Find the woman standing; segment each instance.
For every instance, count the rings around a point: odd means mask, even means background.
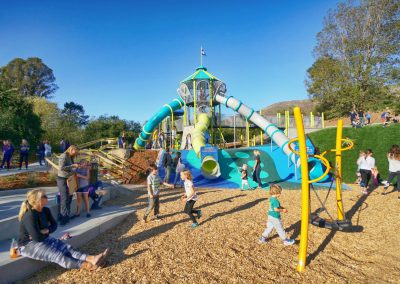
[[[262,184],[260,176],[261,170],[261,164],[260,153],[258,150],[254,150],[254,159],[255,161],[253,169],[253,180],[257,182],[258,183],[258,187],[256,188],[260,189],[262,188]]]
[[[375,167],[375,160],[372,156],[373,154],[373,150],[369,149],[365,151],[365,158],[360,160],[360,168],[361,180],[360,185],[362,194],[368,194],[368,189],[367,191],[368,184],[371,178],[371,169]]]
[[[57,179],[57,185],[59,190],[60,196],[60,225],[63,226],[69,222],[70,216],[70,209],[72,198],[72,196],[70,196],[67,184],[67,178],[74,174],[73,169],[81,166],[73,163],[73,158],[77,156],[79,152],[78,148],[74,145],[71,145],[65,152],[60,155],[58,165],[59,167]]]

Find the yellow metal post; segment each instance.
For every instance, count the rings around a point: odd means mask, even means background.
[[[260,130],[260,145],[263,145],[263,130]],[[262,110],[259,111],[260,115],[262,115]]]
[[[246,130],[247,142],[247,146],[250,147],[250,138],[249,127],[249,123],[247,119],[246,122]]]
[[[196,95],[197,97],[196,92],[196,82],[197,81],[193,80],[193,85],[194,101],[194,111],[193,109],[194,115],[194,125],[196,125],[197,119],[197,100]]]
[[[336,135],[336,163],[335,161],[336,167],[336,192],[337,206],[338,220],[344,220],[343,202],[342,199],[342,171],[341,167],[342,163],[342,132],[343,122],[342,120],[338,120],[337,130]]]
[[[314,116],[312,112],[310,112],[310,127],[313,128],[314,128],[314,123],[315,125],[314,120]]]
[[[322,111],[321,116],[322,128],[325,128],[325,120],[324,122],[325,118],[324,120],[324,114]]]
[[[253,146],[256,146],[256,135],[253,135]]]
[[[302,181],[302,199],[301,222],[301,226],[300,243],[297,270],[302,273],[305,269],[307,253],[308,236],[309,216],[309,184],[308,167],[306,147],[306,141],[303,122],[300,107],[294,107],[294,113],[297,130],[299,144],[300,154],[301,171]]]

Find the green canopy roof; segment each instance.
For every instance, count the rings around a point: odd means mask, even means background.
[[[201,66],[197,68],[195,73],[194,73],[185,79],[180,83],[183,83],[188,81],[197,80],[216,80],[220,81],[219,79],[207,71],[207,68],[203,66]]]

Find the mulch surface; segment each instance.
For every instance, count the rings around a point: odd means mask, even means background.
[[[42,270],[25,283],[270,283],[274,282],[285,283],[398,283],[400,276],[400,239],[399,235],[400,221],[399,215],[400,201],[394,192],[384,196],[380,194],[383,188],[379,188],[367,196],[360,195],[359,189],[343,191],[343,197],[345,209],[351,217],[354,227],[350,232],[333,231],[309,225],[308,265],[304,274],[296,271],[299,242],[292,246],[285,247],[275,232],[271,234],[267,244],[259,245],[258,240],[265,227],[268,207],[268,191],[249,191],[205,189],[199,190],[200,197],[194,208],[202,208],[203,214],[198,228],[191,230],[189,218],[182,212],[184,205],[179,199],[183,189],[167,189],[162,192],[161,201],[161,212],[164,218],[161,222],[151,221],[145,224],[139,221],[143,215],[147,202],[146,189],[136,190],[111,201],[110,204],[122,204],[139,209],[117,227],[101,235],[80,249],[91,254],[102,252],[106,247],[112,248],[107,267],[93,273],[76,270],[68,271],[56,265],[52,265]],[[283,206],[287,207],[290,212],[283,214],[283,222],[288,236],[299,240],[300,228],[301,191],[284,191],[280,199]],[[335,211],[334,193],[328,202],[328,207],[333,215]],[[315,210],[320,207],[312,192],[311,210]],[[323,199],[326,191],[318,191]]]
[[[132,156],[126,161],[129,162],[129,166],[124,169],[123,179],[125,184],[141,184],[145,182],[147,175],[146,171],[147,171],[150,165],[155,163],[158,154],[158,150],[148,150],[144,151],[134,151]]]
[[[42,186],[56,186],[56,180],[50,178],[50,174],[43,172],[24,172],[26,173],[21,173],[13,175],[0,177],[0,190],[10,190],[15,189],[28,188]]]

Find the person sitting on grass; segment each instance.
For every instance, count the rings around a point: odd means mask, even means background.
[[[50,209],[45,207],[48,202],[48,198],[42,189],[35,189],[27,192],[27,199],[22,202],[19,214],[20,228],[20,233],[18,241],[19,251],[22,256],[37,260],[55,263],[67,269],[83,269],[91,271],[102,266],[109,251],[108,249],[97,255],[88,255],[75,250],[69,245],[60,240],[50,236],[57,228],[57,224],[51,213]]]
[[[289,211],[283,207],[282,207],[278,199],[281,195],[282,189],[279,185],[271,185],[270,192],[270,198],[269,203],[268,216],[267,227],[262,234],[259,240],[259,243],[263,244],[267,242],[267,238],[274,228],[277,232],[279,236],[282,240],[285,246],[292,245],[295,243],[294,239],[287,239],[286,234],[283,228],[281,220],[281,212],[286,213]]]
[[[85,206],[86,212],[86,217],[89,218],[91,217],[89,203],[89,199],[88,192],[89,188],[90,172],[90,164],[85,161],[86,160],[81,160],[80,163],[81,167],[77,168],[75,171],[77,175],[78,179],[78,189],[76,192],[77,199],[76,206],[77,204],[76,211],[76,212],[73,218],[81,216],[80,215],[80,211],[82,202],[82,198],[83,199]]]
[[[248,190],[251,190],[252,188],[249,184],[248,179],[248,175],[247,168],[248,168],[247,164],[243,164],[240,173],[241,171],[241,181],[242,179],[241,191],[244,191],[245,189],[245,185],[246,185]]]
[[[187,215],[188,214],[192,222],[191,228],[195,228],[199,226],[199,225],[196,219],[193,214],[194,213],[196,214],[198,219],[202,216],[202,211],[200,210],[194,210],[193,208],[195,203],[198,199],[198,197],[194,189],[192,176],[190,170],[185,170],[181,172],[181,177],[184,182],[185,193],[181,198],[182,200],[186,200],[184,211]]]
[[[156,221],[161,221],[161,218],[159,214],[159,210],[160,202],[159,198],[160,188],[161,184],[162,184],[168,187],[173,188],[173,185],[171,185],[165,182],[162,182],[161,179],[158,174],[158,167],[154,164],[150,166],[150,168],[151,172],[147,178],[147,185],[148,197],[149,203],[147,208],[143,217],[143,222],[147,223],[147,218],[151,211],[154,209],[154,214],[156,217]]]

